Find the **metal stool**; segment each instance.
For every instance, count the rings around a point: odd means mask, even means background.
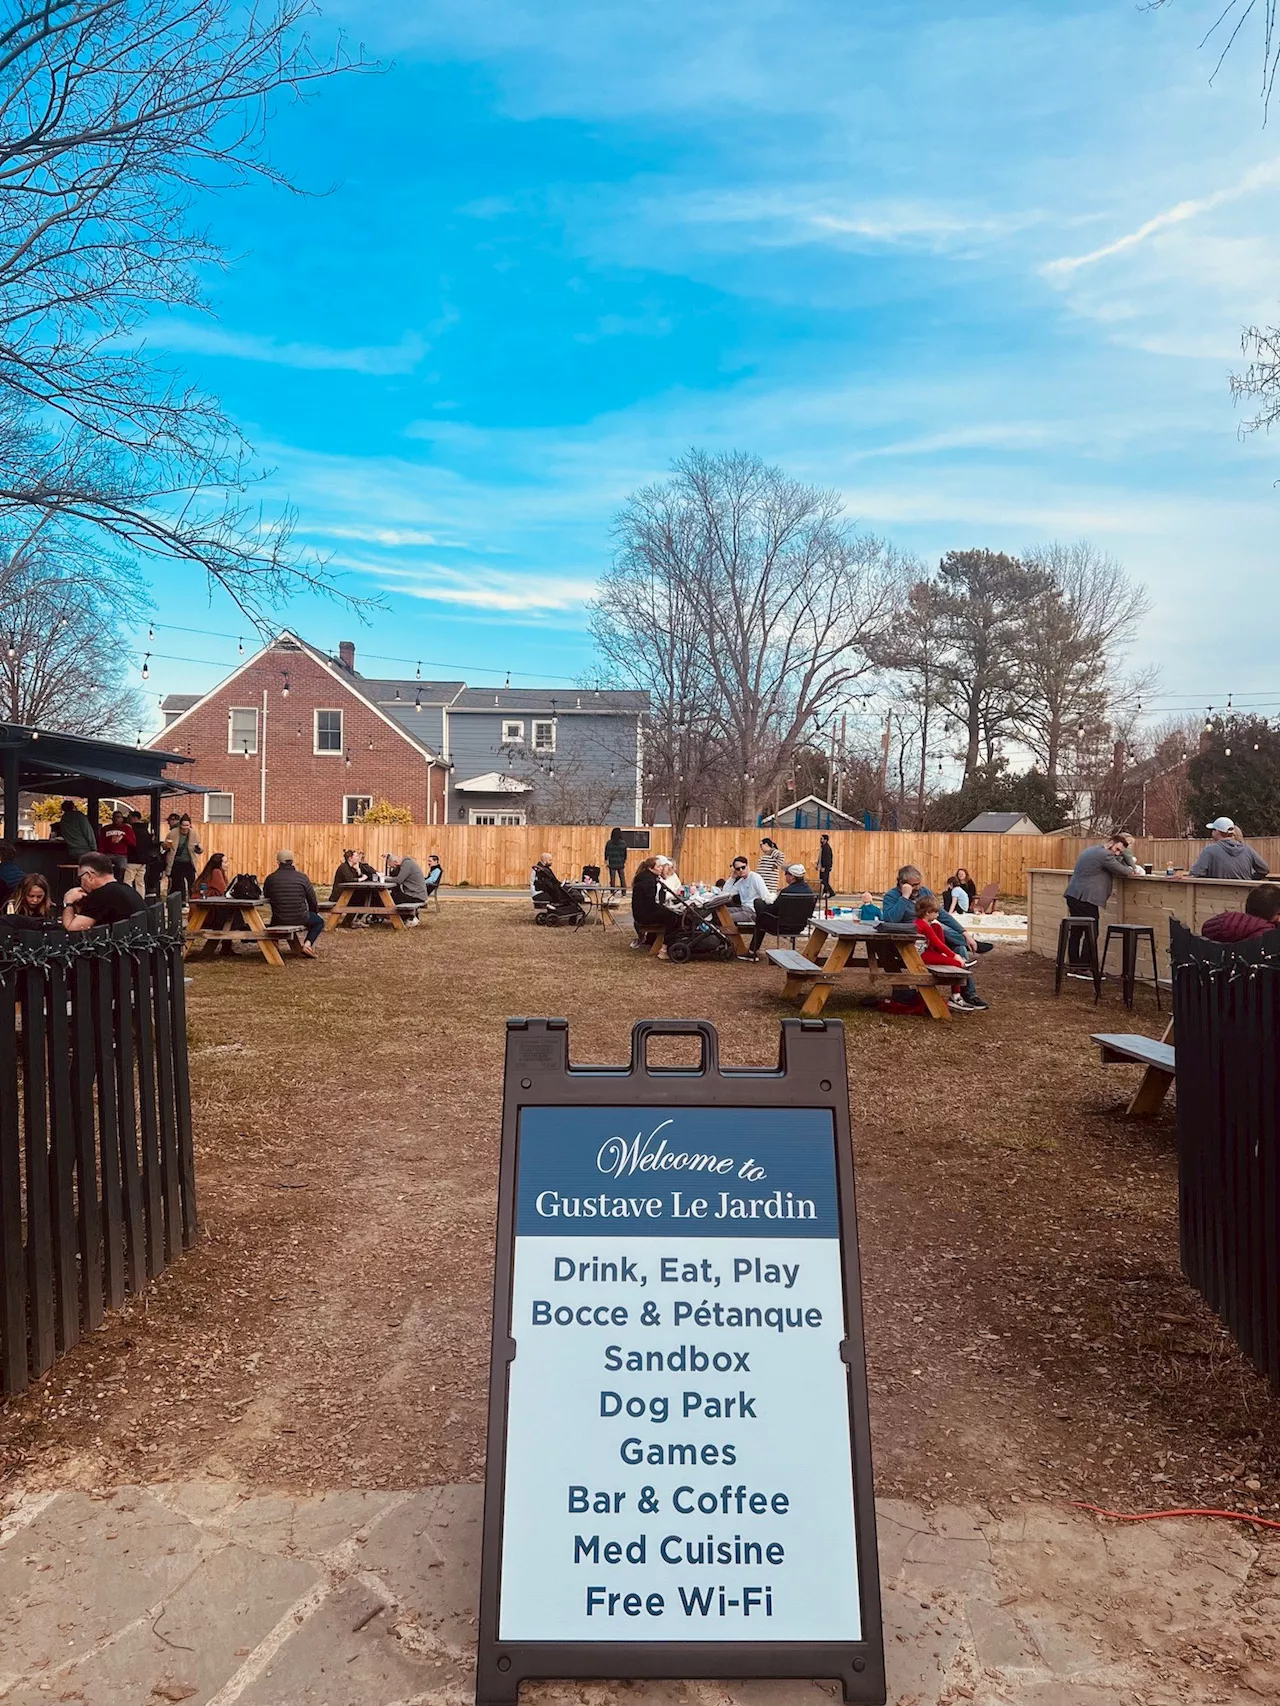
[[[1153,971],[1153,979],[1158,1011],[1162,1011],[1159,986],[1159,972],[1154,927],[1135,924],[1108,925],[1103,949],[1101,967],[1104,973],[1112,938],[1117,935],[1121,938],[1122,956],[1121,978],[1124,1003],[1127,1009],[1133,1009],[1139,944],[1144,937],[1149,942]]]
[[[1081,957],[1077,963],[1087,964],[1094,985],[1096,1005],[1101,998],[1102,972],[1098,956],[1098,920],[1089,917],[1067,916],[1060,921],[1055,972],[1055,996],[1060,995],[1064,974],[1074,952]]]

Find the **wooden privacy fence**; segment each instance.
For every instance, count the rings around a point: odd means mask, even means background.
[[[422,862],[434,851],[442,858],[447,885],[525,889],[533,861],[548,851],[559,874],[577,875],[584,863],[603,865],[608,826],[345,826],[326,824],[205,824],[196,829],[206,852],[223,851],[228,869],[265,873],[274,867],[277,849],[288,848],[317,883],[328,884],[346,846],[357,845],[376,864],[387,852],[407,852]],[[830,834],[835,857],[834,880],[838,890],[883,892],[894,882],[899,866],[914,862],[935,886],[962,864],[981,887],[995,880],[1004,894],[1025,894],[1027,868],[1072,866],[1080,851],[1098,838],[837,831]],[[727,872],[732,856],[742,851],[756,864],[762,831],[757,827],[687,828],[679,865],[685,878],[709,880]],[[1159,867],[1192,863],[1203,841],[1146,841],[1138,843],[1139,857]],[[818,830],[778,830],[774,835],[785,853],[816,870],[819,840]],[[654,826],[649,832],[652,852],[670,852],[671,828]],[[1269,863],[1280,865],[1280,840],[1253,842]],[[633,849],[627,865],[631,872],[646,853]]]
[[[1180,1243],[1182,1270],[1226,1325],[1245,1354],[1280,1393],[1280,960],[1269,960],[1257,947],[1231,950],[1197,937],[1176,921],[1171,925],[1177,1077]]]
[[[0,1395],[19,1393],[132,1293],[138,1292],[195,1240],[196,1214],[182,960],[181,909],[176,901],[168,911],[157,904],[134,920],[84,933],[22,931],[0,926]]]

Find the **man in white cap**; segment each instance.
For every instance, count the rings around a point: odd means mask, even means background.
[[[1189,877],[1223,879],[1253,882],[1268,875],[1268,865],[1243,839],[1242,833],[1230,817],[1220,816],[1206,826],[1212,834],[1211,844],[1203,850],[1189,872]]]
[[[807,925],[816,901],[815,893],[805,880],[806,866],[797,862],[786,866],[787,883],[779,889],[775,900],[770,903],[757,899],[754,904],[755,922],[748,957],[755,959],[766,934],[771,932],[781,935],[797,934]]]

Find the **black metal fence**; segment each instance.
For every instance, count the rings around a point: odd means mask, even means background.
[[[1185,1274],[1209,1302],[1258,1370],[1280,1391],[1280,958],[1264,947],[1226,948],[1193,935],[1175,920],[1171,926],[1177,1078],[1181,1260]]]
[[[19,930],[0,923],[0,1395],[19,1393],[81,1338],[192,1244],[197,1229],[185,1015],[180,901],[116,925],[83,933]]]

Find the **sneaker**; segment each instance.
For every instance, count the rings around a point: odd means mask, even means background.
[[[973,1010],[968,1002],[961,996],[958,995],[950,998],[948,1004],[951,1011],[959,1013],[968,1013]]]
[[[1070,979],[1089,982],[1094,982],[1093,974],[1086,970],[1067,970],[1066,976]]]
[[[975,996],[970,998],[961,998],[963,1003],[968,1011],[981,1011],[989,1009],[989,1005],[986,1001],[979,997]]]

